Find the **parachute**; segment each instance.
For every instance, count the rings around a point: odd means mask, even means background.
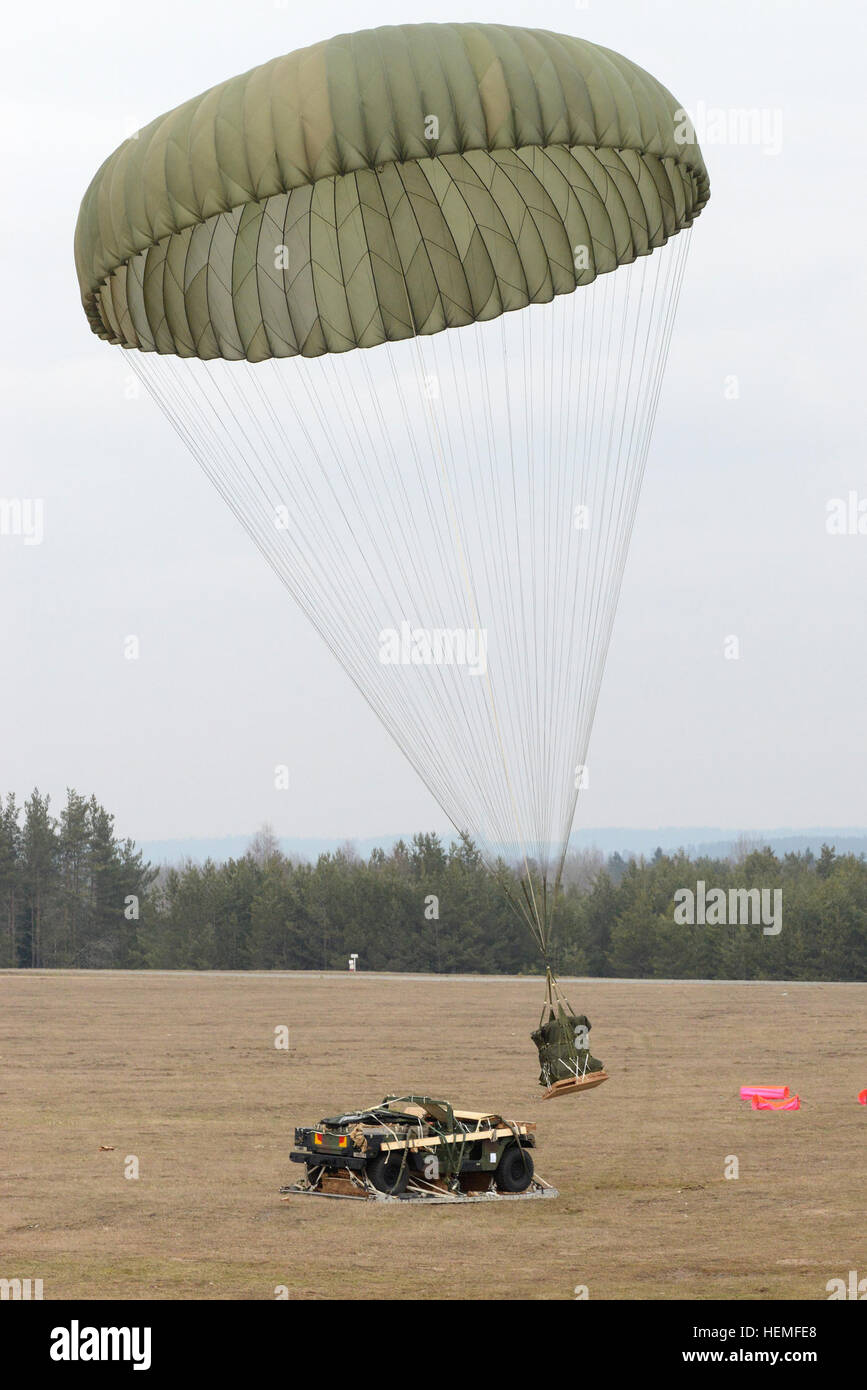
[[[575,37],[505,25],[425,23],[339,35],[222,83],[141,129],[102,165],[84,197],[76,230],[76,265],[85,311],[95,334],[123,347],[167,417],[457,828],[471,836],[493,871],[515,867],[504,879],[549,966],[553,914],[579,790],[693,223],[709,198],[708,172],[682,111],[662,85],[625,57]],[[546,968],[547,998],[554,1018],[553,977]]]

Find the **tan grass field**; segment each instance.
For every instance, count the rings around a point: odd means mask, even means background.
[[[827,1298],[826,1283],[854,1269],[867,1276],[867,1109],[855,1099],[867,1082],[867,985],[741,984],[591,981],[566,986],[573,1005],[593,1020],[592,1047],[613,1076],[608,1084],[581,1097],[541,1104],[531,1032],[541,1009],[542,981],[333,975],[228,975],[6,972],[0,978],[0,1277],[43,1278],[45,1298],[273,1299],[279,1285],[297,1299],[353,1298],[571,1299],[582,1284],[592,1299]],[[385,1095],[414,1089],[538,1123],[537,1170],[561,1192],[558,1200],[426,1208],[278,1196],[299,1170],[288,1162],[294,1126]],[[800,1113],[753,1113],[737,1094],[748,1083],[787,1084],[803,1098]],[[274,1048],[274,1029],[289,1026],[289,1052]],[[139,1180],[123,1177],[128,1154],[139,1159]],[[737,1181],[723,1176],[729,1154],[740,1161]]]

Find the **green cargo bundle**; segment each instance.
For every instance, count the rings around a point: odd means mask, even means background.
[[[539,1053],[540,1067],[540,1084],[549,1089],[555,1082],[572,1080],[603,1071],[603,1063],[592,1056],[586,1043],[589,1039],[590,1022],[586,1015],[577,1015],[566,1011],[562,1004],[558,1004],[555,1012],[551,1012],[549,1018],[531,1035]]]

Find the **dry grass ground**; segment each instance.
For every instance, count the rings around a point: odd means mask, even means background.
[[[578,1284],[600,1298],[826,1298],[827,1279],[867,1272],[867,1111],[855,1098],[867,1082],[867,985],[588,982],[567,987],[573,1004],[593,1020],[593,1048],[613,1074],[609,1084],[579,1098],[540,1104],[530,1033],[541,1006],[541,981],[307,975],[257,976],[10,972],[0,975],[0,1277],[42,1277],[46,1297],[269,1298],[284,1284],[293,1298],[571,1299]],[[288,1160],[293,1128],[354,1104],[412,1088],[539,1122],[537,1169],[561,1191],[558,1201],[427,1208],[279,1197],[277,1189],[298,1174]],[[743,1083],[786,1083],[804,1099],[799,1113],[754,1113],[737,1096]],[[274,1049],[274,1029],[289,1027],[289,1052]],[[127,1154],[139,1159],[139,1180],[123,1177]],[[728,1155],[739,1160],[738,1180],[723,1177]]]

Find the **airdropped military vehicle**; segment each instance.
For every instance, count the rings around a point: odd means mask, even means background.
[[[381,1103],[322,1120],[318,1125],[295,1129],[295,1149],[289,1157],[306,1170],[299,1182],[281,1190],[287,1193],[352,1197],[445,1200],[503,1196],[557,1196],[556,1192],[535,1175],[532,1153],[535,1143],[535,1124],[507,1120],[498,1114],[455,1109],[449,1102],[413,1094],[404,1096],[386,1096]]]

